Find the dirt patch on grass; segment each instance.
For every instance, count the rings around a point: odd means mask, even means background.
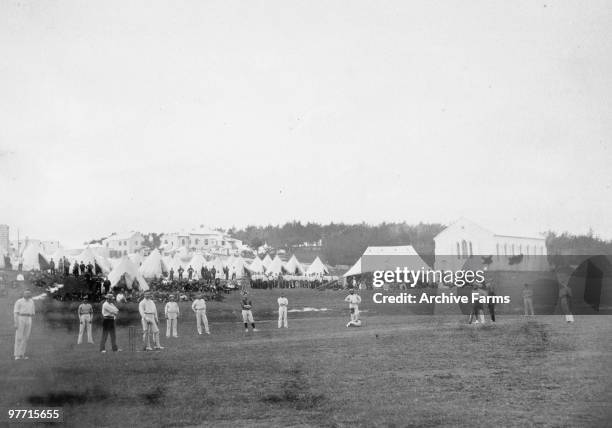
[[[261,398],[263,402],[290,406],[298,410],[306,410],[315,409],[321,406],[325,400],[324,394],[313,394],[308,379],[302,367],[298,365],[286,371],[286,380],[282,383],[280,392],[276,394],[269,394]]]

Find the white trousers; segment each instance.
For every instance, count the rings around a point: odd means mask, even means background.
[[[569,322],[573,323],[574,321],[574,316],[571,314],[567,314],[565,315],[565,319],[568,323]]]
[[[353,322],[358,320],[359,318],[359,311],[358,307],[353,307],[355,308],[349,308],[351,309],[351,313],[350,320],[353,321]]]
[[[287,318],[287,306],[279,306],[279,308],[278,328],[284,327],[286,328],[288,327]]]
[[[244,324],[245,323],[254,323],[254,319],[251,310],[244,310],[243,308],[242,312],[242,316]]]
[[[209,333],[209,326],[205,310],[197,310],[196,313],[197,330],[199,334],[202,334],[202,324],[204,325],[204,329],[206,333]]]
[[[160,347],[159,334],[159,329],[154,315],[147,314],[142,318],[143,336],[143,342],[146,348],[151,348],[151,335],[153,338],[154,346]]]
[[[79,317],[80,322],[79,333],[78,337],[77,344],[81,344],[82,342],[83,336],[86,330],[87,335],[87,339],[88,343],[93,343],[92,332],[92,319],[91,314],[81,314]]]
[[[177,329],[178,319],[178,315],[175,313],[169,313],[166,320],[166,337],[170,337],[172,331],[172,336],[176,338],[177,337],[178,337]]]
[[[524,307],[525,315],[534,315],[533,302],[532,298],[524,298]]]
[[[15,336],[14,357],[21,357],[25,356],[26,351],[28,342],[30,336],[32,323],[32,317],[24,316],[17,316],[17,322],[18,320]]]

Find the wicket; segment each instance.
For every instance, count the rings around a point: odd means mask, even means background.
[[[136,341],[138,340],[137,335],[136,328],[130,326],[128,329],[129,347],[129,351],[131,352],[135,352],[136,350]]]

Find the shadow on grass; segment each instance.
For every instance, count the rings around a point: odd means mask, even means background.
[[[262,401],[267,403],[285,405],[292,407],[298,410],[308,410],[318,408],[324,403],[325,399],[324,394],[312,394],[309,382],[303,370],[300,366],[296,366],[287,371],[287,380],[282,383],[280,394],[269,394],[263,397]]]

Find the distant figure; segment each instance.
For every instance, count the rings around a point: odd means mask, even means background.
[[[79,265],[80,270],[80,274],[83,275],[85,274],[86,270],[86,266],[82,260]]]
[[[110,280],[106,277],[102,284],[103,286],[103,293],[101,294],[106,294],[110,292],[111,284]]]
[[[155,349],[164,349],[160,344],[158,322],[158,314],[156,306],[151,297],[151,292],[145,292],[143,300],[139,304],[139,311],[142,320],[143,334],[143,342],[144,350],[147,351],[153,350],[151,347],[151,336],[152,336]]]
[[[202,323],[204,326],[204,330],[206,334],[210,334],[209,326],[206,314],[206,303],[204,299],[202,294],[198,294],[197,299],[193,301],[192,305],[192,309],[196,316],[197,330],[199,335],[202,335]]]
[[[50,269],[50,273],[53,275],[55,275],[56,271],[55,270],[55,263],[53,259],[54,258],[51,258],[49,264]]]
[[[279,306],[279,310],[278,327],[279,329],[284,326],[284,328],[288,328],[287,318],[287,314],[288,300],[285,296],[285,295],[284,291],[277,300]]]
[[[207,271],[205,267],[206,266],[203,266],[200,271],[200,276],[202,280],[206,280],[207,279],[206,276]]]
[[[565,320],[569,323],[574,323],[574,318],[571,312],[571,304],[572,294],[571,290],[568,286],[564,284],[560,284],[559,293],[559,301],[560,307],[562,311],[565,316]]]
[[[169,338],[172,330],[172,336],[177,339],[178,336],[177,327],[178,319],[180,312],[178,304],[175,300],[175,296],[170,294],[169,300],[166,304],[164,310],[166,321],[166,337]]]
[[[355,327],[361,326],[361,322],[359,318],[359,305],[361,302],[361,297],[357,294],[355,294],[355,290],[356,289],[352,288],[349,295],[345,297],[344,301],[349,303],[350,316],[350,320],[346,327],[357,326]]]
[[[70,272],[70,263],[66,257],[64,257],[64,261],[63,265],[64,273],[65,276],[69,276]]]
[[[184,270],[182,266],[180,266],[178,270],[178,277],[179,281],[183,279],[183,274]]]
[[[92,333],[93,309],[91,305],[88,301],[88,297],[86,295],[83,299],[83,303],[80,304],[77,310],[80,324],[78,337],[77,344],[82,344],[83,335],[86,330],[87,333],[87,341],[90,345],[94,343]]]
[[[14,356],[15,360],[24,359],[28,359],[26,352],[29,339],[31,333],[32,319],[35,314],[35,305],[29,290],[25,290],[23,293],[23,297],[17,300],[14,306],[14,319],[15,335]]]
[[[169,280],[172,281],[174,280],[174,270],[171,266],[171,268],[169,272]]]
[[[475,284],[472,294],[472,310],[470,314],[469,321],[468,323],[470,324],[474,321],[474,324],[484,324],[484,308],[482,304],[479,300],[479,298],[482,293],[479,289],[478,285]]]
[[[100,353],[106,353],[106,340],[110,334],[112,350],[115,352],[122,351],[117,346],[116,341],[115,320],[119,311],[113,302],[114,296],[110,293],[106,295],[106,301],[102,304],[103,328],[102,337],[100,345]]]
[[[229,267],[225,266],[227,267],[224,267],[225,279],[228,280],[229,278]]]
[[[524,285],[523,294],[524,308],[524,312],[525,316],[534,315],[533,304],[533,291],[529,285],[529,284],[525,283]]]
[[[187,271],[188,273],[188,280],[192,280],[194,270],[192,266],[190,265]]]
[[[79,275],[79,266],[77,262],[76,261],[73,267],[73,275],[76,277],[80,276]]]
[[[91,276],[93,275],[93,272],[94,268],[92,263],[90,262],[88,262],[88,264],[86,266],[87,273]]]
[[[489,300],[488,304],[487,302],[489,312],[491,319],[492,323],[496,321],[495,316],[495,303],[491,300]],[[492,285],[490,285],[488,291],[488,296],[496,296],[496,294],[493,289]]]
[[[253,332],[257,331],[252,313],[252,301],[248,297],[248,293],[245,291],[243,291],[242,294],[241,306],[243,322],[245,327],[245,332],[248,332],[248,323],[251,323]]]
[[[214,266],[213,266],[211,270],[210,271],[211,276],[211,280],[214,280],[216,277],[216,270]]]
[[[233,281],[234,280],[236,279],[236,268],[234,265],[232,268],[232,273],[231,277]]]

